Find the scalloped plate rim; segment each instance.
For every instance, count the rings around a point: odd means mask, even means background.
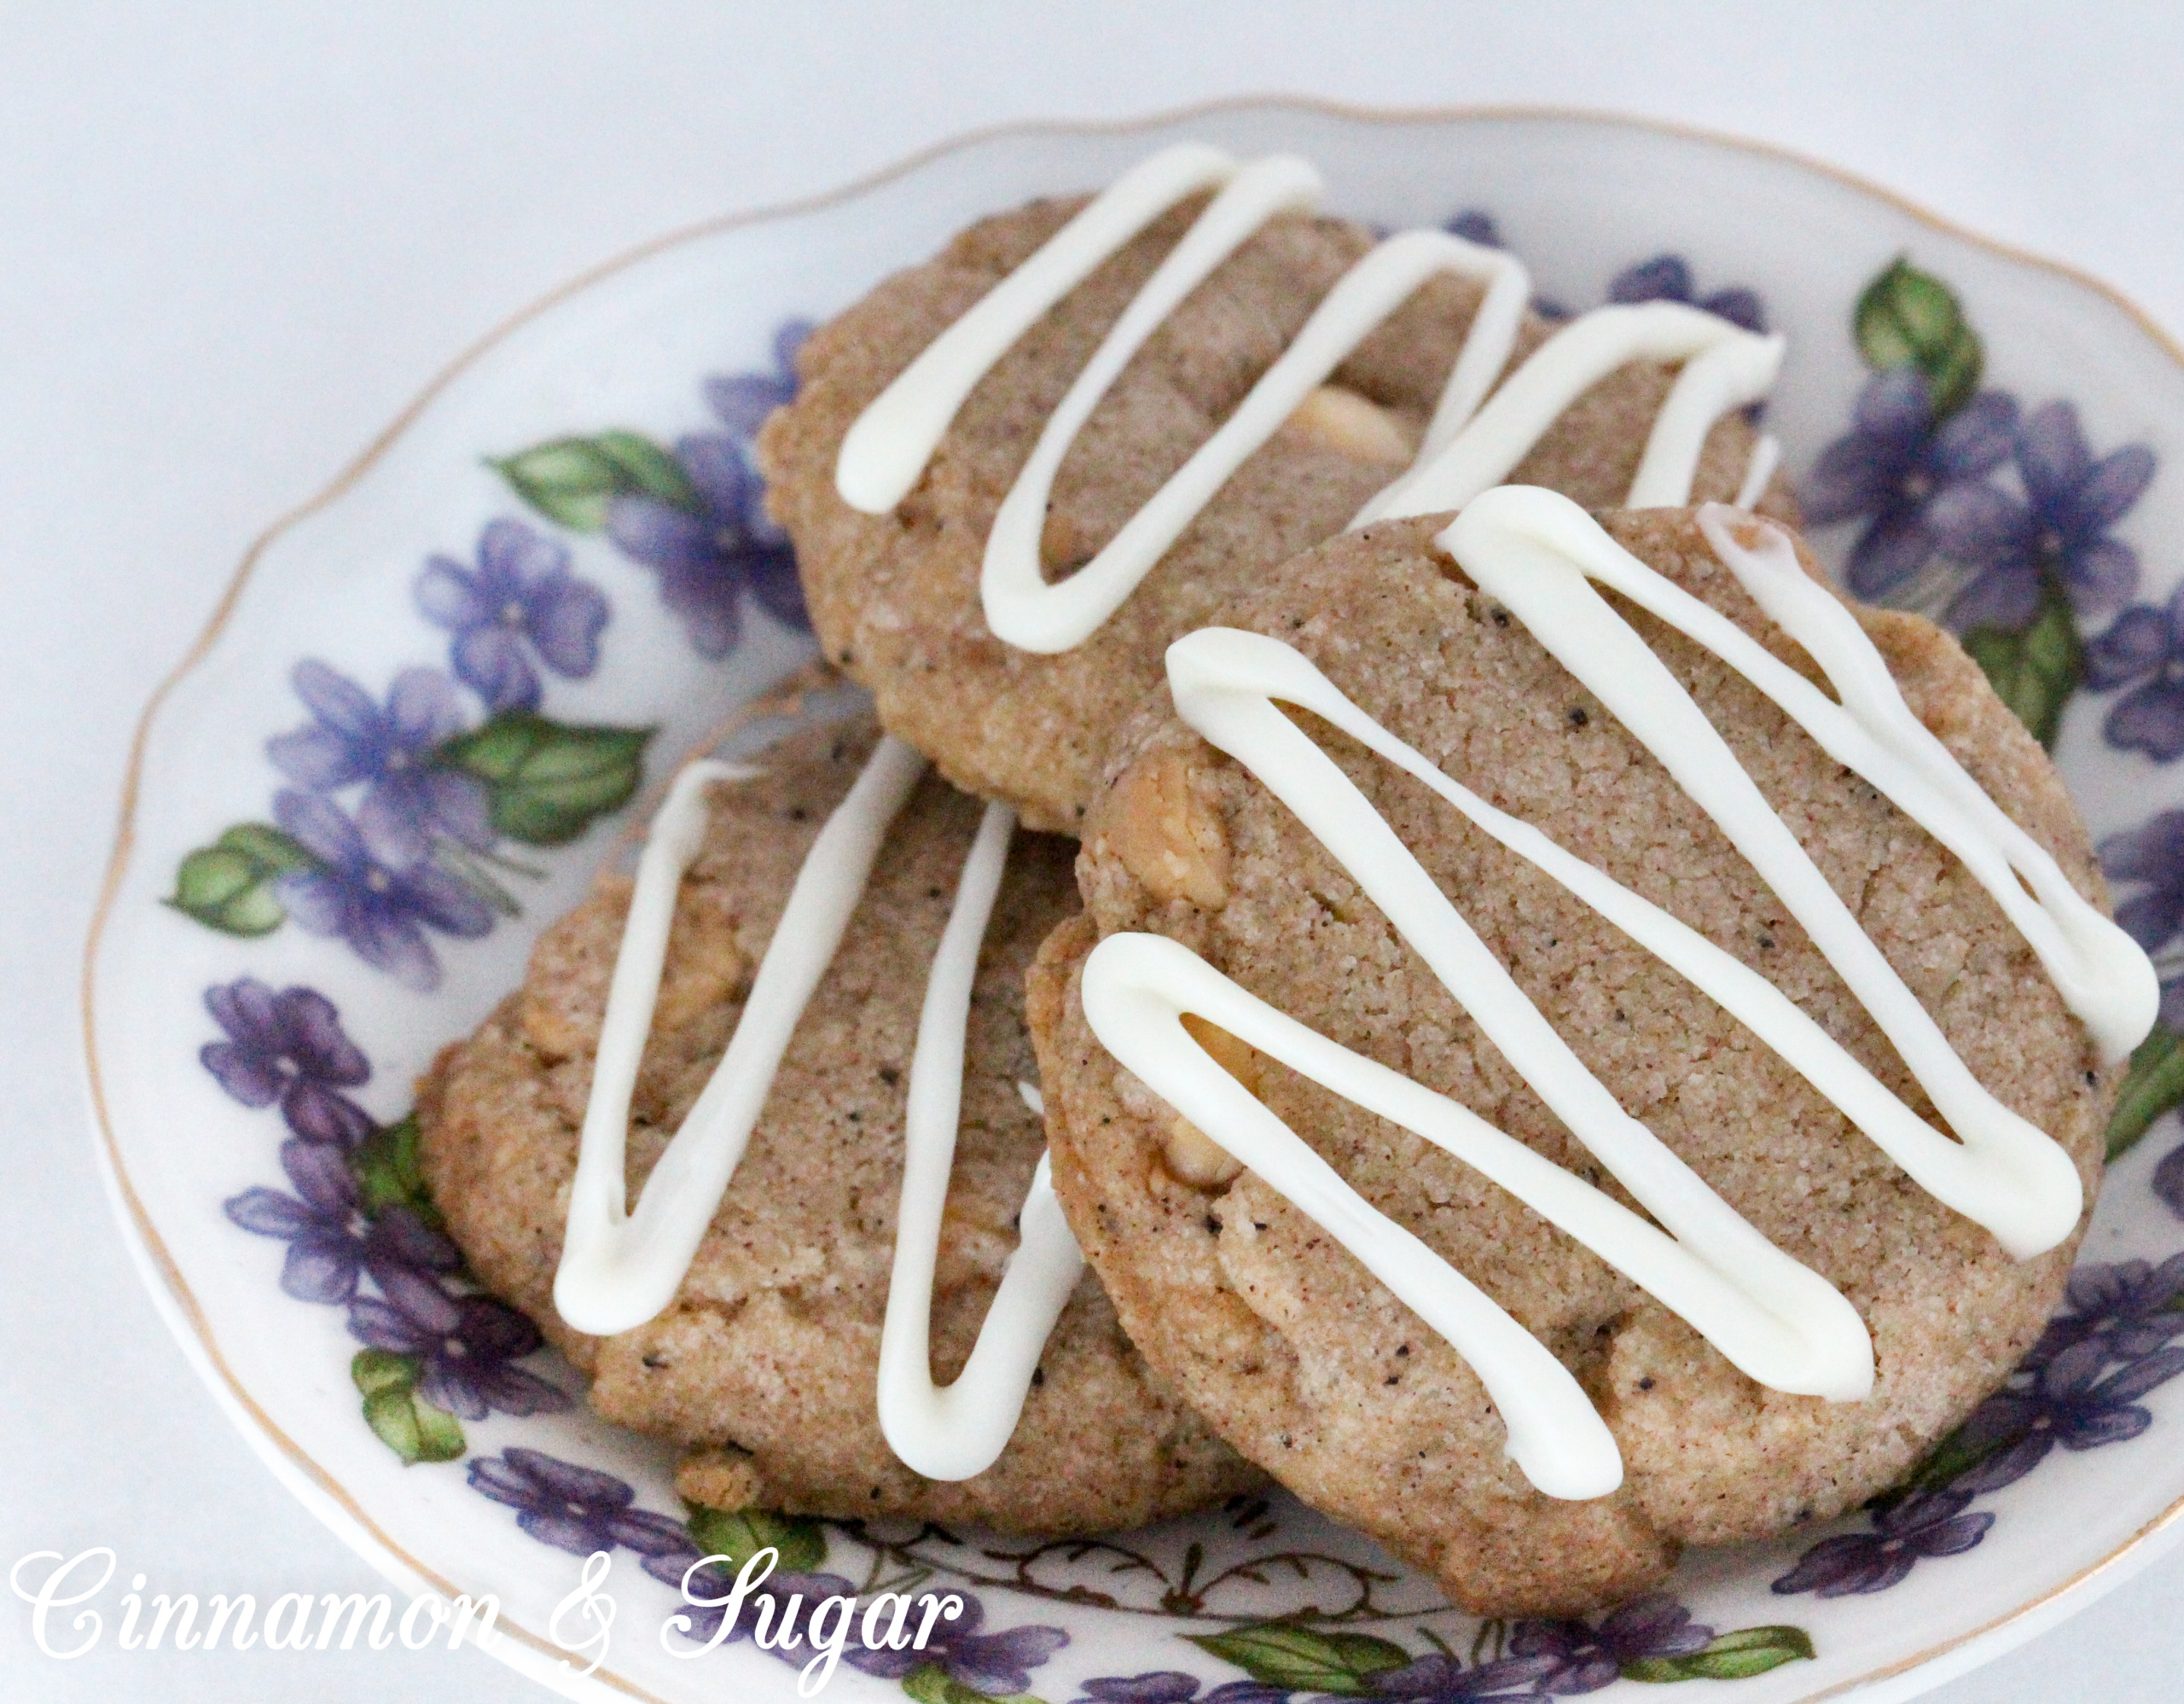
[[[598,262],[518,309],[458,352],[323,489],[282,514],[252,542],[220,592],[206,625],[152,692],[135,724],[127,752],[113,843],[87,933],[78,987],[85,1096],[100,1175],[136,1270],[183,1356],[252,1448],[312,1514],[392,1583],[406,1589],[456,1589],[392,1543],[348,1492],[261,1410],[225,1364],[210,1326],[128,1180],[99,1065],[96,990],[117,898],[131,868],[146,753],[152,730],[171,695],[207,658],[241,606],[262,558],[293,530],[339,503],[412,431],[454,383],[554,309],[670,250],[739,229],[786,221],[847,203],[913,177],[922,167],[985,144],[1019,138],[1124,136],[1235,113],[1305,113],[1363,125],[1451,125],[1512,119],[1636,131],[1749,154],[1828,180],[2001,260],[2051,275],[2119,311],[2181,370],[2184,347],[2135,302],[2108,282],[2070,264],[1982,234],[1864,176],[1790,148],[1654,116],[1530,103],[1381,108],[1294,94],[1242,94],[1115,119],[1023,119],[967,129],[818,194],[688,223]],[[1876,1670],[1799,1695],[1799,1704],[1855,1697],[1862,1704],[1894,1704],[1956,1677],[2047,1631],[2168,1553],[2184,1535],[2184,1498],[2179,1498],[2100,1561],[1988,1623]],[[577,1675],[555,1648],[527,1629],[503,1623],[506,1638],[492,1655],[564,1697],[585,1700],[654,1696],[615,1677]]]

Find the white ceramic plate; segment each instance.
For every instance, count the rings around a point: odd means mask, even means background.
[[[1293,148],[1326,169],[1331,208],[1393,227],[1482,212],[1533,268],[1543,297],[1589,306],[1612,289],[1751,293],[1792,338],[1769,426],[1808,480],[1866,393],[1866,435],[1831,464],[1932,560],[1894,594],[1937,609],[1968,584],[2075,587],[2030,637],[1989,637],[2030,713],[2059,717],[2057,757],[2096,835],[2134,834],[2184,797],[2170,595],[2184,366],[2152,327],[2099,285],[1969,237],[1868,187],[1772,152],[1656,126],[1556,113],[1383,116],[1249,103],[1116,128],[1024,128],[965,141],[821,201],[674,237],[591,276],[497,334],[428,393],[363,462],[247,561],[212,627],[148,712],[87,973],[88,1044],[101,1149],[146,1277],[193,1361],[272,1468],[336,1530],[404,1587],[497,1594],[504,1655],[572,1696],[793,1696],[794,1672],[743,1640],[691,1660],[660,1628],[676,1596],[641,1570],[693,1555],[661,1450],[550,1400],[575,1379],[488,1306],[404,1217],[399,1126],[410,1083],[516,981],[537,928],[573,902],[675,759],[810,650],[737,484],[747,427],[777,383],[781,327],[826,317],[960,226],[1037,194],[1090,188],[1166,140],[1199,137],[1246,152]],[[955,1626],[915,1672],[836,1674],[831,1696],[1253,1704],[1330,1693],[1454,1700],[1714,1679],[1745,1701],[1904,1695],[2030,1636],[2164,1543],[2184,1475],[2169,1273],[2184,1226],[2157,1163],[2176,1144],[2165,1120],[2111,1172],[2067,1335],[2090,1345],[2021,1376],[1966,1449],[1929,1473],[1923,1497],[1789,1542],[1688,1556],[1667,1598],[1590,1624],[1477,1624],[1367,1544],[1281,1498],[1095,1547],[786,1522],[786,1557],[856,1585],[915,1575],[975,1598],[982,1621]],[[582,1556],[612,1556],[619,1614],[598,1674],[560,1661],[547,1630]],[[2148,941],[2184,925],[2184,835],[2117,844]],[[2169,1043],[2146,1054],[2135,1092],[2173,1100]],[[1842,562],[1871,517],[1820,528]],[[407,868],[421,829],[437,835],[436,875]]]

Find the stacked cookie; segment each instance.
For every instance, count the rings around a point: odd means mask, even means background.
[[[1748,416],[1780,345],[1669,304],[1545,323],[1515,262],[1435,231],[1375,238],[1312,211],[1310,168],[1176,148],[1089,201],[1043,202],[980,223],[812,335],[761,451],[828,662],[872,691],[877,718],[798,736],[751,775],[694,776],[659,827],[635,887],[617,877],[540,941],[526,986],[435,1067],[422,1106],[428,1175],[471,1265],[590,1373],[599,1412],[688,1446],[682,1488],[700,1502],[1095,1532],[1193,1509],[1273,1476],[1424,1568],[1478,1614],[1574,1611],[1641,1591],[1688,1544],[1755,1537],[1837,1513],[1886,1485],[2007,1375],[2053,1306],[2093,1186],[2116,1058],[2152,986],[2106,922],[2088,839],[2048,761],[1951,640],[1915,617],[1846,609],[1775,526],[1794,511]]]

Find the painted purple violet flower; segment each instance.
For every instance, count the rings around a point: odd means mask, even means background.
[[[1091,1678],[1079,1683],[1083,1695],[1071,1704],[1286,1704],[1293,1695],[1290,1689],[1253,1680],[1227,1682],[1211,1688],[1200,1698],[1199,1689],[1203,1683],[1196,1677],[1180,1672],[1155,1672],[1132,1677]]]
[[[1448,232],[1466,241],[1486,247],[1502,249],[1507,246],[1491,214],[1482,209],[1472,208],[1461,211],[1449,219],[1443,227]]]
[[[732,649],[741,633],[740,599],[746,590],[775,619],[800,630],[810,626],[788,538],[764,509],[764,485],[750,459],[749,441],[770,410],[795,394],[793,356],[810,328],[791,321],[776,334],[775,371],[715,378],[706,385],[706,399],[727,431],[686,436],[675,445],[675,457],[698,497],[696,514],[648,493],[618,496],[607,506],[605,531],[624,554],[659,572],[663,602],[682,623],[694,646],[703,657],[719,658]]]
[[[361,1275],[367,1273],[384,1288],[388,1273],[453,1272],[462,1265],[460,1254],[448,1237],[423,1224],[406,1206],[392,1208],[374,1222],[363,1215],[356,1183],[342,1150],[330,1144],[291,1138],[281,1147],[282,1167],[298,1193],[293,1196],[260,1186],[246,1190],[224,1204],[229,1219],[246,1230],[287,1241],[290,1245],[280,1282],[282,1291],[300,1300],[338,1305],[353,1300]]]
[[[2165,606],[2135,604],[2124,609],[2108,630],[2085,646],[2086,684],[2096,692],[2132,687],[2110,710],[2105,722],[2106,738],[2115,747],[2140,751],[2164,764],[2184,753],[2184,588]]]
[[[1594,1625],[1577,1619],[1519,1621],[1511,1632],[1508,1650],[1518,1656],[1553,1658],[1555,1666],[1540,1676],[1540,1690],[1552,1695],[1571,1695],[1600,1689],[1618,1679],[1623,1664],[1641,1658],[1680,1655],[1704,1649],[1714,1637],[1713,1627],[1692,1622],[1689,1610],[1667,1596],[1653,1595],[1619,1606]]]
[[[2154,476],[2156,458],[2145,445],[2129,445],[2095,462],[2085,440],[2074,404],[2059,400],[2031,411],[2018,429],[2014,451],[2029,501],[2022,502],[1992,484],[1959,484],[1937,495],[1927,509],[1927,522],[1949,537],[1949,555],[1976,571],[1946,612],[1948,624],[1961,631],[1983,626],[2018,631],[2032,620],[2049,585],[2058,586],[2081,615],[2097,615],[2123,606],[2137,590],[2140,565],[2132,548],[2107,536],[2110,528],[2134,507]]]
[[[778,326],[772,344],[774,368],[769,372],[750,372],[711,378],[703,386],[707,402],[733,438],[746,442],[754,438],[771,412],[794,398],[799,383],[794,369],[795,356],[815,328],[809,320],[792,318]]]
[[[2179,1311],[2180,1299],[2184,1299],[2184,1253],[2155,1265],[2145,1260],[2081,1264],[2069,1275],[2067,1295],[2071,1311],[2053,1318],[2022,1366],[2040,1369],[2079,1343],[2098,1342],[2111,1360],[2135,1361],[2164,1347],[2184,1330],[2184,1311]]]
[[[321,861],[321,867],[289,872],[279,878],[276,891],[296,922],[311,933],[343,939],[368,962],[417,992],[432,992],[441,980],[439,962],[423,932],[427,927],[458,938],[474,939],[490,932],[493,915],[485,899],[428,859],[409,861],[410,841],[404,836],[383,837],[376,823],[352,822],[334,802],[317,794],[283,789],[275,799],[275,816],[279,826]]]
[[[869,1675],[898,1680],[925,1664],[939,1664],[950,1678],[974,1691],[996,1696],[1008,1696],[1029,1691],[1031,1669],[1043,1666],[1068,1642],[1069,1635],[1060,1628],[1025,1625],[998,1633],[980,1633],[985,1608],[977,1597],[964,1593],[965,1607],[958,1619],[937,1622],[924,1650],[845,1649],[842,1660]]]
[[[1965,1513],[1972,1492],[1955,1489],[1915,1493],[1873,1517],[1873,1530],[1829,1538],[1809,1549],[1792,1572],[1772,1582],[1772,1591],[1785,1596],[1815,1591],[1823,1598],[1877,1592],[1898,1584],[1920,1559],[1960,1554],[1978,1544],[1995,1519],[1989,1512]]]
[[[2184,972],[2177,968],[2175,951],[2162,952],[2184,933],[2184,811],[2158,813],[2140,827],[2107,838],[2099,846],[2100,858],[2111,882],[2141,884],[2141,890],[2117,907],[2116,920],[2165,972],[2160,983],[2159,1022],[2171,1032],[2184,1030]],[[2151,1183],[2154,1193],[2179,1218],[2184,1218],[2184,1145],[2166,1154],[2156,1166]]]
[[[491,712],[536,712],[541,701],[541,683],[532,655],[549,671],[567,679],[586,678],[597,666],[599,637],[609,617],[607,602],[594,585],[572,575],[566,546],[512,519],[490,521],[480,534],[474,571],[443,555],[429,558],[415,584],[415,599],[425,618],[454,635],[450,655],[456,676],[483,697]]]
[[[543,1340],[530,1320],[496,1299],[485,1295],[451,1296],[428,1276],[401,1268],[373,1274],[386,1299],[359,1296],[350,1302],[349,1331],[369,1346],[419,1358],[424,1365],[417,1392],[427,1401],[462,1420],[481,1420],[492,1410],[519,1416],[560,1410],[570,1405],[566,1392],[513,1363],[540,1348]]]
[[[625,1482],[610,1474],[568,1463],[532,1449],[511,1445],[499,1456],[473,1459],[468,1468],[468,1483],[489,1499],[518,1509],[518,1527],[535,1539],[580,1556],[623,1545],[649,1559],[690,1544],[682,1525],[664,1515],[634,1508],[635,1491]]]
[[[307,659],[295,666],[291,682],[315,718],[311,724],[268,741],[268,753],[276,766],[299,788],[325,794],[359,781],[370,783],[357,815],[360,825],[395,864],[411,864],[427,855],[434,840],[443,837],[479,851],[494,845],[486,792],[477,778],[434,765],[435,749],[464,729],[464,716],[452,683],[438,671],[409,668],[396,676],[382,710],[360,686],[322,662]]]
[[[1402,1667],[1379,1672],[1366,1678],[1372,1695],[1414,1701],[1420,1704],[1479,1704],[1479,1701],[1538,1696],[1536,1684],[1555,1670],[1557,1659],[1546,1654],[1509,1657],[1467,1669],[1456,1656],[1439,1652],[1426,1655]]]
[[[1612,280],[1606,294],[1611,303],[1630,304],[1662,300],[1693,305],[1756,334],[1766,330],[1764,306],[1756,292],[1741,287],[1722,289],[1700,299],[1696,294],[1693,276],[1687,260],[1675,253],[1664,253],[1624,269]]]
[[[359,1086],[371,1075],[369,1060],[340,1028],[338,1010],[325,997],[305,986],[292,986],[278,993],[257,979],[246,977],[229,985],[216,985],[205,990],[205,1005],[229,1038],[208,1044],[200,1050],[200,1061],[229,1095],[248,1108],[261,1108],[278,1101],[288,1127],[300,1138],[347,1149],[363,1141],[375,1127],[370,1115],[338,1090]]]
[[[2184,1218],[2184,1145],[2181,1145],[2165,1156],[2156,1166],[2152,1181],[2152,1191],[2178,1218]]]
[[[2100,1375],[2111,1359],[2108,1344],[2094,1336],[2062,1349],[2039,1369],[2030,1387],[2001,1391],[1982,1403],[1957,1434],[1966,1446],[1981,1451],[1984,1458],[1954,1480],[1952,1488],[1978,1494],[1998,1489],[2028,1474],[2058,1445],[2079,1452],[2135,1437],[2151,1424],[2151,1413],[2136,1400],[2184,1370],[2184,1346],[2160,1348],[2132,1361],[2104,1379]]]
[[[1955,556],[1966,542],[1956,536],[1956,510],[1937,503],[1939,496],[1983,478],[2009,458],[2015,438],[2018,410],[2013,399],[2002,392],[1983,391],[1943,423],[1933,421],[1930,382],[1916,368],[1902,367],[1883,371],[1867,381],[1856,404],[1852,432],[1828,445],[1799,491],[1809,523],[1821,526],[1861,517],[1870,521],[1851,551],[1845,576],[1851,590],[1862,598],[1879,600],[1904,584],[1937,553]]]
[[[2141,891],[2117,906],[2115,920],[2147,953],[2157,953],[2184,933],[2184,811],[2159,812],[2140,827],[2109,837],[2101,842],[2098,852],[2111,882],[2141,884]],[[2184,976],[2170,976],[2163,980],[2160,1021],[2170,1029],[2184,1030]]]

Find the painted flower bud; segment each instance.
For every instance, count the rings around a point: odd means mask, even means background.
[[[608,503],[616,497],[645,494],[688,513],[698,513],[703,506],[687,474],[668,451],[636,433],[612,430],[587,438],[567,438],[540,443],[491,463],[524,501],[554,521],[579,532],[598,532],[605,524]]]
[[[167,903],[201,923],[232,935],[253,938],[276,929],[288,915],[275,889],[278,879],[288,871],[315,867],[317,860],[289,835],[268,824],[246,823],[229,827],[212,845],[189,852],[177,869],[175,892]]]

